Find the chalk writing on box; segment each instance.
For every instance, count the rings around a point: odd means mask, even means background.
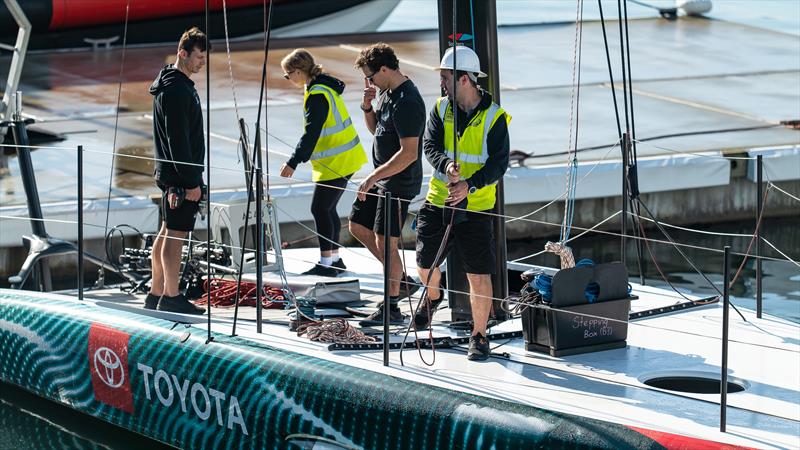
[[[592,318],[584,316],[575,316],[572,320],[572,329],[583,329],[583,339],[589,339],[601,336],[609,336],[613,334],[613,328],[607,319]]]

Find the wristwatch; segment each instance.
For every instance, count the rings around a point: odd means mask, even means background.
[[[467,181],[468,187],[468,194],[473,194],[477,191],[477,187],[468,182]]]
[[[360,105],[360,108],[366,113],[372,112],[373,110],[373,108],[371,104],[370,104],[369,108],[364,108],[363,105]]]

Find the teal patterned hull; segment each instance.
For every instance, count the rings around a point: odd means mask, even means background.
[[[550,448],[666,448],[655,440],[629,427],[439,388],[218,334],[207,346],[204,333],[178,326],[172,322],[105,308],[59,296],[52,296],[0,289],[0,379],[51,400],[157,440],[183,448],[201,449],[299,448],[302,435],[319,437],[345,448],[383,449]]]

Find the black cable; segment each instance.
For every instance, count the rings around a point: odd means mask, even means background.
[[[210,118],[211,114],[210,103],[210,47],[209,36],[210,32],[209,25],[209,1],[205,0],[206,63],[206,176],[207,180],[206,195],[206,205],[210,205],[211,180],[210,141]],[[211,276],[211,265],[210,261],[211,253],[211,210],[208,208],[206,220],[207,230],[207,237],[206,241],[207,245],[206,258],[207,276],[209,280],[209,287]],[[211,289],[209,288],[207,294],[207,337],[206,344],[210,343],[213,339],[211,335]]]
[[[622,72],[623,96],[623,101],[625,120],[625,130],[628,134],[630,129],[629,122],[628,110],[627,87],[626,64],[624,44],[623,25],[622,10],[621,1],[617,0],[618,8],[618,23],[619,29],[620,51]]]
[[[611,63],[605,24],[602,6],[602,0],[598,0],[598,4],[600,15],[601,25],[606,56],[610,82],[611,84],[611,91],[614,105],[614,109],[618,134],[621,141],[622,137],[622,133],[617,101],[612,68]]]
[[[723,294],[716,286],[693,262],[675,243],[675,242],[656,218],[655,216],[641,199],[635,200],[643,207],[659,230],[667,239],[684,259],[700,276],[704,278],[713,289],[716,290],[721,297]],[[747,321],[735,305],[731,304],[736,311],[745,322]],[[725,280],[726,284],[729,281]]]
[[[630,113],[631,125],[630,134],[633,140],[633,164],[635,165],[637,161],[636,132],[635,129],[634,101],[632,85],[633,83],[632,79],[629,36],[628,22],[627,7],[627,1],[623,2],[624,14],[625,36],[625,49],[627,57],[628,82],[627,87],[629,91]]]
[[[260,127],[261,115],[263,107],[263,101],[266,90],[266,83],[268,52],[271,32],[272,4],[274,2],[269,1],[269,9],[267,9],[266,0],[264,0],[263,6],[264,34],[264,56],[262,66],[261,82],[259,90],[259,99],[256,124],[256,134],[254,140],[254,150],[251,156],[252,160],[248,177],[248,200],[246,208],[244,227],[244,235],[242,241],[240,262],[237,273],[237,286],[235,298],[234,315],[232,330],[232,336],[236,336],[236,326],[238,322],[238,310],[241,292],[241,283],[243,275],[244,253],[249,226],[250,214],[250,206],[254,197],[254,183],[261,181],[255,179],[255,171],[261,150]],[[257,292],[257,302],[260,302],[260,294],[262,287],[258,287]],[[265,123],[265,133],[269,136],[268,130]],[[262,235],[261,230],[256,230]],[[255,238],[261,239],[261,235]],[[261,202],[260,198],[255,201]],[[263,270],[260,267],[256,270]],[[266,193],[269,194],[269,188]]]

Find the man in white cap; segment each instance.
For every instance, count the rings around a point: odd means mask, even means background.
[[[477,83],[477,78],[486,76],[480,69],[479,58],[471,48],[457,45],[455,58],[457,70],[453,70],[454,51],[452,47],[445,52],[440,65],[440,82],[446,96],[439,98],[429,115],[423,140],[424,153],[434,169],[425,202],[417,217],[417,263],[419,275],[428,286],[427,293],[414,317],[414,324],[417,329],[427,328],[434,312],[444,297],[439,287],[441,276],[439,265],[451,248],[458,252],[469,283],[473,327],[468,354],[469,360],[486,360],[490,354],[486,328],[492,305],[492,291],[491,275],[496,272],[492,215],[487,214],[494,206],[496,199],[496,183],[505,174],[509,159],[508,124],[511,118]],[[459,205],[465,198],[466,210],[460,220],[443,219],[443,208]],[[458,114],[456,121],[458,142],[454,153],[453,104]],[[439,260],[434,261],[441,245],[445,245]],[[452,226],[449,237],[444,243],[447,226]]]

